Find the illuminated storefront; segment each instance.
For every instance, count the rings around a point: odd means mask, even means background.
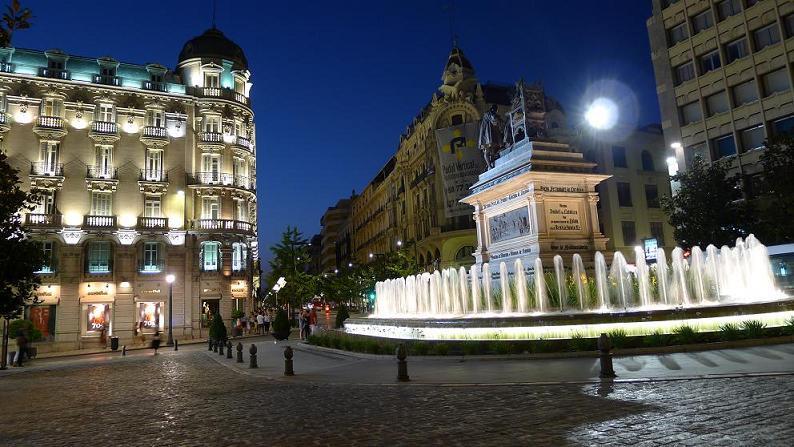
[[[60,286],[55,284],[46,284],[40,286],[35,292],[36,300],[35,305],[27,306],[25,310],[25,317],[32,321],[34,327],[41,332],[43,340],[51,341],[55,334],[55,326],[57,311],[57,306],[60,300]]]
[[[110,283],[89,282],[82,285],[80,299],[82,315],[81,334],[85,337],[105,337],[113,334],[113,328],[112,321],[113,317],[112,310],[115,299],[115,286]]]

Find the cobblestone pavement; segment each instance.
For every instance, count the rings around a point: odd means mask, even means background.
[[[516,386],[413,386],[321,385],[268,380],[225,367],[198,349],[164,353],[156,357],[143,355],[102,363],[87,363],[0,377],[0,446],[111,445],[427,445],[597,445],[789,445],[794,435],[794,375],[718,379],[578,385]]]

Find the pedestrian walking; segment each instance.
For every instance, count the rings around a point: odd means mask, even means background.
[[[153,338],[152,336],[152,340],[151,345],[154,350],[154,355],[158,355],[158,350],[160,346],[161,340],[160,334],[159,330],[155,332]]]
[[[310,326],[309,331],[310,335],[312,332],[313,334],[316,329],[317,321],[318,317],[317,314],[316,309],[317,308],[313,307],[312,308],[309,315],[309,322]]]
[[[23,367],[24,358],[27,352],[27,348],[28,340],[27,336],[24,330],[20,330],[18,333],[16,338],[17,350],[14,363],[17,367]]]
[[[298,316],[299,329],[300,339],[304,341],[305,327],[305,323],[306,321],[304,317],[305,313],[305,310],[301,310],[300,314]]]
[[[263,335],[265,331],[264,328],[265,318],[261,310],[256,316],[257,326],[257,334],[262,335]]]
[[[268,335],[270,330],[271,321],[271,317],[269,313],[265,313],[263,317],[265,334]]]

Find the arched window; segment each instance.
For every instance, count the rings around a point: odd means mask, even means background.
[[[470,261],[472,261],[472,255],[475,250],[473,246],[462,246],[457,252],[455,256],[455,261],[459,263]]]
[[[642,169],[645,171],[655,171],[653,159],[651,155],[648,151],[644,150],[641,154]]]
[[[201,244],[200,260],[201,264],[200,267],[202,271],[219,271],[221,264],[220,242],[214,241],[206,241]]]

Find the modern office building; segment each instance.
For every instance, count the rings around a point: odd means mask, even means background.
[[[672,170],[688,168],[697,154],[707,161],[724,160],[744,179],[745,191],[751,196],[754,180],[760,173],[759,157],[766,139],[778,133],[794,131],[794,95],[792,73],[794,58],[794,2],[785,0],[653,0],[653,16],[647,20],[666,145],[670,148]]]
[[[37,293],[40,302],[25,311],[47,338],[43,348],[59,350],[102,346],[110,336],[118,336],[122,344],[134,344],[156,330],[167,331],[170,315],[176,339],[206,336],[208,319],[219,312],[229,325],[232,308],[243,308],[254,293],[252,260],[256,258],[255,131],[250,101],[250,74],[243,50],[214,28],[184,44],[175,71],[158,64],[139,65],[120,62],[110,57],[88,58],[54,50],[43,51],[0,48],[0,132],[2,147],[21,174],[24,187],[40,191],[42,198],[36,209],[24,216],[24,223],[42,243],[48,263],[41,268],[42,284]],[[168,274],[175,276],[172,285],[167,282]]]

